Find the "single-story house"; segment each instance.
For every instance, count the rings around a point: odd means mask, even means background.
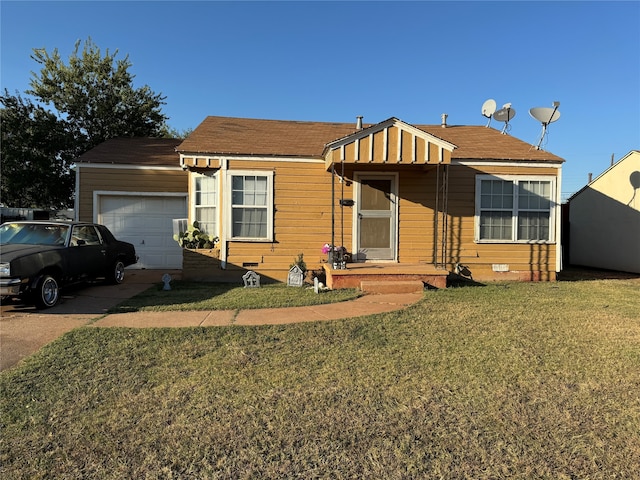
[[[118,239],[134,243],[140,261],[131,268],[160,269],[182,269],[182,249],[173,238],[173,219],[187,217],[188,174],[179,166],[179,158],[175,150],[182,140],[158,138],[118,138],[106,141],[80,156],[75,162],[76,182],[75,212],[78,220],[102,223],[108,227]]]
[[[348,258],[346,272],[362,266],[393,271],[431,268],[441,272],[457,272],[478,280],[554,280],[561,269],[560,228],[560,188],[563,159],[490,127],[447,125],[445,115],[440,125],[412,125],[393,117],[375,124],[363,124],[360,117],[353,123],[271,120],[209,116],[177,147],[176,163],[188,173],[188,222],[198,221],[206,232],[220,239],[209,264],[185,251],[183,277],[237,280],[241,271],[252,270],[267,279],[285,281],[291,265],[301,253],[309,269],[334,270],[324,246],[344,247]],[[121,186],[130,170],[124,170],[98,189],[118,199],[126,189]],[[327,277],[328,286],[344,285]]]
[[[580,190],[570,197],[567,203],[569,212],[569,264],[583,266],[633,273],[640,273],[640,151],[634,149]]]

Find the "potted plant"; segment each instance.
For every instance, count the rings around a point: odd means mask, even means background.
[[[332,246],[327,243],[322,248],[322,252],[328,256],[328,263],[332,264],[333,269],[345,269],[348,256],[346,248],[342,246]]]
[[[218,236],[212,238],[208,235],[200,230],[198,221],[194,221],[193,224],[187,227],[187,231],[178,233],[173,236],[174,240],[178,242],[181,247],[188,249],[213,249],[219,240]]]

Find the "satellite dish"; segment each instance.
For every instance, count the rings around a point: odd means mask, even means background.
[[[551,123],[557,121],[560,117],[560,112],[557,110],[561,102],[555,101],[553,103],[553,107],[539,107],[531,108],[529,112],[531,116],[542,124],[542,132],[539,139],[536,149],[540,150],[540,147],[547,133],[547,126]]]
[[[547,125],[556,121],[560,118],[560,112],[556,108],[546,107],[534,107],[536,108],[531,108],[529,112],[532,117],[542,123]]]
[[[509,121],[515,117],[516,113],[515,109],[511,108],[511,103],[507,103],[501,109],[497,111],[493,114],[493,118],[497,120],[497,121],[501,121],[506,122],[504,126],[501,133],[504,134],[508,131]]]
[[[495,100],[491,99],[488,99],[483,103],[481,112],[483,116],[489,119],[487,124],[486,127],[489,127],[491,120],[492,115],[493,115],[496,110],[496,104]]]

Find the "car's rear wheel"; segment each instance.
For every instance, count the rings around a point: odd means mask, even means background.
[[[45,308],[49,308],[55,306],[60,297],[60,289],[57,281],[52,275],[45,274],[38,282],[35,291],[33,292],[34,298],[34,302],[38,308],[44,309]]]
[[[106,279],[108,283],[113,284],[120,284],[123,282],[125,275],[125,266],[123,262],[118,259],[112,266],[109,272],[107,272]]]

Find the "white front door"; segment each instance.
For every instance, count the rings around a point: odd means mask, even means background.
[[[356,243],[357,261],[392,261],[397,259],[396,251],[397,225],[397,177],[393,175],[387,175],[361,174],[356,177],[357,197],[356,203],[355,236]]]

